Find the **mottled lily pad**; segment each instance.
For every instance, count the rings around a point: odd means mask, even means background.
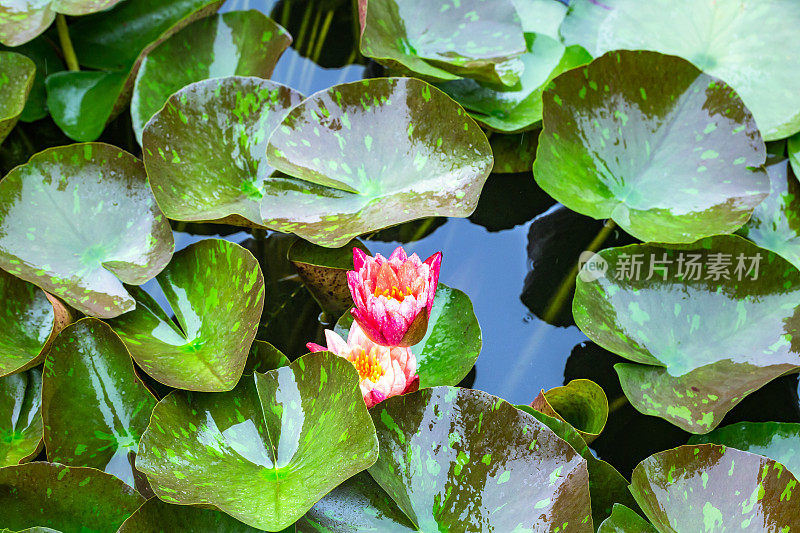
[[[782,52],[785,43],[795,38],[794,28],[800,25],[800,4],[792,0],[700,0],[675,4],[673,0],[574,0],[560,31],[568,44],[581,44],[596,57],[611,50],[626,49],[650,50],[683,57],[710,75],[725,81],[737,92],[755,117],[763,136],[768,140],[780,139],[800,130],[800,94],[796,89],[800,81],[800,55]]]
[[[172,503],[212,505],[246,524],[271,531],[279,530],[294,523],[323,496],[343,481],[373,464],[378,456],[378,441],[358,385],[358,374],[351,362],[327,352],[305,355],[287,367],[243,379],[233,391],[213,394],[175,391],[160,402],[153,412],[150,426],[141,440],[137,467],[146,473],[158,498]]]
[[[196,243],[176,253],[170,263],[156,279],[176,316],[177,323],[141,288],[134,293],[137,301],[136,309],[110,322],[122,339],[136,362],[151,376],[160,382],[173,387],[187,390],[213,392],[232,390],[241,377],[259,322],[264,303],[264,280],[256,259],[246,250],[237,244],[217,239],[208,239]]]
[[[86,143],[48,149],[33,156],[29,162],[12,170],[0,183],[0,267],[18,277],[31,282],[61,298],[69,305],[88,315],[106,318],[117,316],[132,309],[135,303],[122,284],[140,285],[161,271],[171,256],[174,244],[170,226],[154,200],[141,162],[129,153],[107,144]]]
[[[800,475],[800,424],[783,422],[742,422],[718,428],[709,434],[698,436],[693,436],[690,440],[690,444],[714,443],[765,456],[784,465],[797,476]]]
[[[0,144],[13,128],[25,107],[26,101],[33,85],[36,67],[33,61],[20,53],[0,51]],[[2,20],[2,12],[4,8],[0,7],[0,20]]]
[[[183,505],[175,505],[167,503],[157,498],[152,498],[146,502],[129,518],[119,528],[118,533],[172,533],[180,531],[195,533],[259,533],[265,531],[247,525],[219,511]],[[291,528],[287,533],[295,531]]]
[[[258,340],[254,340],[248,356],[243,375],[251,375],[255,372],[264,373],[285,366],[289,366],[290,362],[287,356],[268,342]]]
[[[472,304],[468,296],[463,292],[439,283],[429,320],[427,333],[423,339],[411,348],[417,360],[417,372],[420,378],[420,388],[446,385],[455,386],[465,378],[474,365],[480,353],[482,344],[480,326],[474,313]],[[350,313],[344,313],[337,323],[335,330],[343,338],[347,338],[353,319]]]
[[[25,370],[41,363],[48,348],[58,334],[72,319],[71,313],[60,301],[33,285],[19,279],[0,269],[0,377]]]
[[[533,176],[544,190],[568,208],[597,219],[611,218],[627,232],[643,241],[688,242],[711,235],[734,232],[746,222],[755,207],[769,194],[769,183],[765,171],[759,168],[766,160],[766,149],[751,114],[731,88],[680,58],[649,52],[622,51],[608,53],[584,68],[569,71],[556,78],[545,93],[543,127]]]
[[[589,379],[577,379],[571,381],[564,386],[553,388],[547,391],[542,390],[531,404],[533,408],[547,415],[561,420],[570,424],[589,445],[602,431],[608,418],[609,410],[608,401],[605,393],[601,387]]]
[[[45,81],[48,76],[66,68],[62,59],[57,50],[57,46],[45,36],[40,37],[18,47],[14,47],[13,51],[26,56],[34,62],[36,71],[33,82],[24,108],[18,119],[23,122],[32,122],[48,116],[48,110],[46,104],[46,94]]]
[[[615,504],[611,515],[599,525],[598,533],[658,533],[658,531],[648,522],[631,509],[621,504]]]
[[[275,168],[297,178],[329,188],[324,198],[313,197],[291,207],[262,204],[262,215],[268,226],[283,231],[290,231],[312,242],[325,246],[340,246],[360,234],[420,218],[435,216],[466,217],[475,209],[480,191],[492,167],[491,149],[485,135],[465,111],[442,92],[422,81],[409,78],[379,78],[340,85],[314,95],[292,110],[271,137],[267,151],[269,163]]]
[[[91,524],[91,531],[101,533],[113,533],[145,500],[132,488],[113,476],[92,468],[82,467],[70,467],[52,463],[35,462],[22,465],[0,468],[0,506],[3,510],[3,526],[15,531],[38,526],[64,532],[85,532],[87,524]]]
[[[461,527],[467,522],[473,530],[516,531],[550,529],[553,524],[568,524],[571,531],[593,532],[586,461],[565,442],[532,416],[516,409],[505,401],[483,392],[449,387],[435,387],[407,395],[392,397],[379,404],[370,412],[375,424],[381,451],[379,460],[367,471],[413,523],[422,531],[441,531]]]
[[[35,457],[43,447],[42,439],[43,431],[41,411],[41,398],[42,378],[40,369],[35,368],[27,371],[0,378],[0,466],[10,466],[25,462]]]
[[[97,468],[117,477],[132,487],[143,489],[142,475],[136,472],[134,464],[140,438],[148,424],[150,415],[157,402],[134,373],[133,362],[123,343],[108,325],[94,318],[85,318],[65,328],[56,339],[45,360],[42,393],[42,416],[44,423],[44,439],[49,461],[74,466]]]
[[[237,75],[269,78],[279,58],[293,40],[286,30],[256,10],[231,12],[198,20],[154,48],[144,59],[136,77],[131,104],[131,114],[137,139],[141,142],[144,125],[161,108],[171,95],[189,84],[206,79]]]
[[[358,3],[362,23],[360,48],[363,55],[386,65],[434,80],[449,80],[466,77],[509,85],[516,84],[524,68],[518,58],[526,50],[522,27],[513,2],[509,0],[457,0],[441,2],[431,2],[427,0],[371,0]]]
[[[759,531],[789,532],[800,527],[796,490],[798,483],[797,479],[779,463],[762,456],[722,446],[706,444],[694,446],[683,446],[655,454],[638,465],[632,475],[631,491],[647,517],[659,531],[697,531],[701,523],[704,531],[748,531],[751,524]]]
[[[116,4],[122,0],[19,0],[11,2],[5,2],[0,8],[0,43],[10,46],[17,46],[32,40],[47,29],[55,19],[57,13],[76,16],[89,14],[106,9]]]
[[[708,238],[689,245],[644,244],[602,250],[598,255],[609,265],[605,276],[588,281],[578,277],[573,309],[576,324],[597,344],[633,362],[615,365],[623,390],[633,406],[642,413],[661,417],[691,433],[708,433],[720,423],[724,415],[747,395],[775,378],[800,367],[800,355],[796,340],[800,326],[800,272],[784,259],[737,236],[725,235]]]
[[[127,108],[140,65],[149,52],[173,34],[197,19],[207,16],[219,8],[224,0],[179,0],[165,3],[161,0],[139,0],[123,3],[111,10],[80,19],[69,27],[77,56],[81,64],[99,70],[91,71],[67,71],[54,74],[47,79],[47,104],[54,120],[67,136],[77,141],[93,141],[99,137],[107,123]]]
[[[759,246],[774,251],[800,269],[800,183],[791,168],[787,159],[780,159],[767,165],[766,169],[770,182],[770,195],[756,207],[751,218],[740,233]]]
[[[592,60],[591,55],[579,46],[565,47],[559,39],[540,34],[526,33],[527,52],[520,58],[525,68],[518,83],[510,87],[500,87],[470,79],[453,80],[439,85],[439,87],[466,108],[479,123],[493,130],[509,133],[513,133],[533,129],[539,125],[542,119],[543,106],[542,95],[550,82],[557,76],[566,71],[588,63]]]

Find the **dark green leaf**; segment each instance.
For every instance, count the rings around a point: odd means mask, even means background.
[[[604,250],[598,256],[609,265],[604,277],[589,281],[578,278],[573,309],[576,323],[593,341],[635,363],[620,363],[615,366],[626,396],[641,413],[662,417],[691,433],[707,433],[720,423],[724,415],[748,394],[777,377],[800,367],[800,354],[794,338],[798,335],[798,306],[800,302],[800,272],[785,260],[737,236],[726,235],[708,238],[689,245],[643,244]]]
[[[444,385],[456,385],[464,379],[475,364],[481,349],[481,331],[469,297],[463,292],[439,283],[429,320],[426,336],[418,343],[410,348],[417,360],[417,372],[420,378],[420,388]],[[346,312],[337,322],[335,330],[342,338],[346,339],[354,318]]]
[[[162,501],[157,498],[151,498],[128,519],[121,526],[117,533],[174,533],[178,532],[195,533],[255,533],[264,531],[249,526],[219,511],[183,505],[173,505]]]
[[[161,271],[171,256],[174,246],[171,230],[153,197],[141,162],[127,152],[106,144],[88,143],[53,148],[38,153],[27,163],[11,171],[0,183],[0,266],[14,275],[31,282],[65,300],[69,305],[86,314],[103,318],[114,317],[131,310],[136,303],[123,286],[123,282],[136,285],[144,283]]]
[[[47,29],[56,17],[56,13],[77,16],[104,10],[118,3],[121,0],[24,0],[20,1],[8,2],[0,7],[0,42],[9,46],[17,46],[32,40]]]
[[[2,511],[3,526],[15,531],[38,526],[46,527],[65,533],[114,533],[122,522],[128,518],[145,500],[136,491],[115,477],[92,468],[82,467],[70,467],[51,463],[35,462],[22,465],[0,468],[0,507]]]
[[[631,490],[649,520],[661,531],[696,531],[719,532],[750,531],[751,524],[758,531],[790,532],[800,527],[800,515],[797,511],[797,479],[779,463],[762,456],[722,446],[704,444],[695,446],[684,446],[655,454],[642,462],[633,472]]]
[[[43,431],[41,411],[41,394],[42,380],[41,371],[37,368],[27,371],[0,378],[0,466],[9,466],[25,462],[36,456],[42,448],[42,439]]]
[[[544,128],[539,138],[538,156],[534,164],[534,176],[542,188],[568,208],[597,219],[611,218],[630,234],[644,241],[690,242],[705,236],[735,231],[747,221],[754,208],[768,195],[769,182],[762,166],[766,157],[765,147],[751,114],[729,86],[702,72],[683,59],[650,52],[622,51],[607,54],[582,69],[571,70],[556,78],[544,95]]]
[[[495,162],[493,173],[518,173],[530,171],[536,155],[540,130],[514,134],[492,134],[489,139]]]
[[[561,30],[566,44],[580,44],[596,56],[612,50],[627,49],[649,50],[682,57],[710,75],[725,81],[736,91],[753,114],[765,139],[774,140],[789,136],[800,129],[800,94],[796,89],[800,81],[800,55],[781,52],[785,43],[795,36],[794,29],[800,25],[800,4],[792,0],[701,0],[677,3],[672,0],[573,0]],[[659,74],[658,80],[669,79]]]
[[[615,504],[611,516],[599,525],[598,533],[658,533],[654,527],[636,513],[627,507],[621,504]]]
[[[46,79],[47,95],[47,105],[54,120],[67,136],[76,141],[92,141],[98,138],[111,118],[129,75],[128,71],[63,71],[51,75]]]
[[[378,453],[378,442],[358,385],[358,376],[354,366],[343,358],[324,352],[304,356],[287,367],[243,379],[233,391],[222,393],[173,392],[158,404],[143,438],[136,466],[147,474],[157,495],[163,500],[174,503],[212,505],[239,520],[254,527],[275,531],[294,523],[318,500],[341,482],[374,463]]]
[[[268,78],[281,55],[293,39],[282,27],[256,10],[231,12],[198,20],[174,35],[153,49],[144,60],[136,78],[131,105],[134,131],[141,143],[143,126],[164,104],[172,94],[189,84],[206,79],[236,75]]]
[[[241,377],[252,342],[255,337],[265,298],[263,276],[256,260],[247,250],[234,243],[216,239],[208,239],[196,243],[175,254],[172,261],[156,279],[176,316],[177,323],[143,290],[136,291],[136,309],[110,322],[122,339],[136,362],[150,375],[161,383],[181,389],[212,392],[231,390]]]
[[[36,71],[32,87],[23,111],[19,117],[22,122],[31,122],[44,118],[48,113],[46,102],[47,95],[45,85],[45,80],[49,75],[64,69],[64,64],[53,43],[47,37],[42,36],[30,42],[13,49],[13,51],[25,55],[35,63]]]
[[[588,445],[602,432],[608,418],[609,408],[607,398],[602,388],[591,380],[585,379],[578,379],[571,381],[564,386],[552,388],[546,392],[543,389],[531,404],[533,408],[549,416],[565,421],[575,428]]]
[[[0,51],[0,144],[4,140],[13,128],[23,111],[34,81],[36,66],[33,61],[21,54],[13,52]],[[0,17],[2,17],[2,7],[0,7]]]
[[[250,350],[243,375],[251,375],[255,372],[264,373],[285,366],[289,366],[290,361],[286,355],[269,343],[264,341],[254,340]]]
[[[134,462],[138,449],[139,440],[147,425],[156,400],[134,374],[133,362],[123,343],[108,325],[94,318],[85,318],[65,328],[54,342],[45,360],[42,393],[42,416],[44,423],[44,439],[49,461],[75,466],[93,467],[113,475],[133,487],[137,487],[137,476],[142,477],[134,470]]]

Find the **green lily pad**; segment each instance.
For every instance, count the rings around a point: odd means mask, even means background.
[[[195,533],[258,533],[264,531],[247,525],[219,511],[183,505],[175,505],[164,502],[156,498],[151,498],[120,526],[118,533],[173,533],[179,531]],[[293,532],[293,528],[287,529],[286,533]]]
[[[172,254],[174,243],[169,225],[152,196],[141,162],[127,152],[106,144],[88,143],[52,148],[38,153],[27,163],[12,170],[0,183],[0,264],[5,270],[54,294],[82,313],[103,318],[114,317],[131,310],[136,305],[121,283],[140,285],[162,270]]]
[[[560,30],[567,44],[581,44],[596,57],[610,50],[627,49],[649,50],[679,56],[693,63],[705,72],[724,81],[737,91],[754,116],[765,139],[772,140],[786,137],[800,130],[800,94],[795,90],[800,82],[800,58],[796,54],[778,53],[790,39],[795,39],[794,28],[800,25],[800,4],[791,0],[701,0],[676,5],[672,0],[657,0],[645,2],[634,0],[576,0],[571,3],[569,12]]]
[[[383,64],[435,80],[449,80],[466,77],[509,85],[516,84],[524,68],[518,58],[525,50],[525,42],[521,24],[513,2],[509,0],[484,1],[480,0],[457,0],[453,2],[431,2],[424,0],[371,0],[359,4],[361,20],[361,40],[360,47],[362,54]]]
[[[122,282],[135,285],[144,283],[161,271],[171,256],[174,244],[170,227],[154,200],[141,162],[125,151],[103,143],[86,143],[52,148],[36,154],[29,162],[12,170],[0,183],[0,266],[15,276],[31,282],[64,300],[67,304],[88,315],[104,318],[114,317],[131,310],[135,304]]]
[[[766,167],[770,182],[770,195],[756,207],[750,220],[741,230],[741,234],[759,246],[773,251],[800,269],[800,183],[790,167],[788,159],[783,159],[769,163]]]
[[[45,359],[42,392],[42,416],[44,423],[44,439],[49,461],[68,465],[97,468],[117,477],[132,487],[137,487],[137,473],[134,466],[139,440],[149,422],[150,415],[157,402],[134,373],[133,363],[123,343],[108,325],[94,318],[85,318],[65,328],[57,338]]]
[[[322,308],[333,319],[340,317],[353,305],[353,299],[347,281],[346,272],[353,269],[353,248],[357,247],[369,255],[369,251],[365,245],[357,240],[352,241],[343,247],[334,249],[318,246],[301,239],[297,239],[288,250],[288,258],[296,268],[306,287]]]
[[[579,432],[568,423],[558,418],[547,415],[529,406],[515,406],[519,409],[531,415],[552,430],[556,435],[564,440],[587,461],[587,468],[589,476],[589,488],[592,512],[592,519],[594,524],[599,524],[612,514],[613,507],[619,502],[639,508],[628,489],[628,481],[610,464],[594,455]]]
[[[66,533],[90,531],[100,533],[112,533],[145,501],[136,491],[115,477],[92,468],[84,467],[70,467],[53,463],[36,462],[0,468],[0,505],[3,510],[3,526],[15,531],[41,526]]]
[[[484,134],[464,110],[439,90],[420,80],[408,78],[379,78],[338,85],[314,95],[293,109],[270,138],[267,154],[271,166],[299,179],[327,187],[325,196],[296,201],[291,207],[262,205],[262,215],[268,227],[292,232],[316,244],[333,247],[340,246],[360,234],[420,218],[435,216],[466,217],[474,210],[482,187],[492,167],[491,149]]]
[[[78,141],[92,141],[98,138],[109,121],[128,108],[139,67],[149,52],[172,35],[195,20],[213,14],[224,0],[181,0],[165,3],[161,0],[138,0],[133,2],[125,2],[111,10],[81,19],[69,27],[77,56],[82,65],[101,70],[93,71],[67,71],[54,74],[47,78],[47,104],[54,120],[67,136]]]
[[[358,385],[358,376],[354,366],[344,358],[326,352],[304,356],[289,366],[242,380],[233,391],[213,394],[178,391],[171,393],[155,407],[149,427],[141,441],[137,467],[146,473],[158,498],[172,503],[212,505],[248,525],[272,531],[279,530],[294,523],[319,499],[344,480],[373,464],[378,456],[378,441]]]
[[[23,371],[41,363],[47,350],[60,331],[72,320],[72,314],[60,301],[33,285],[19,279],[0,269],[0,377]]]
[[[45,80],[50,75],[65,69],[63,60],[57,51],[56,45],[45,36],[41,36],[23,45],[14,48],[13,51],[26,56],[34,62],[36,70],[29,94],[23,110],[18,119],[23,122],[32,122],[44,118],[49,114],[46,104],[46,96]]]
[[[37,456],[43,445],[42,439],[43,431],[41,409],[41,397],[42,379],[41,372],[37,367],[28,371],[15,374],[0,379],[0,466],[10,466],[26,462]]]
[[[137,308],[110,322],[129,350],[133,358],[147,373],[158,381],[172,387],[196,391],[217,392],[233,389],[242,374],[252,342],[255,337],[264,303],[264,285],[262,273],[253,255],[237,244],[217,239],[206,239],[177,252],[167,267],[156,278],[176,316],[177,324],[170,319],[168,314],[143,290],[136,291]]]
[[[623,390],[633,406],[642,413],[661,417],[689,432],[706,434],[720,423],[724,415],[747,395],[777,377],[800,368],[800,355],[793,337],[799,333],[800,272],[784,259],[737,236],[724,235],[708,238],[689,245],[642,244],[603,250],[597,255],[609,264],[606,275],[590,282],[578,277],[573,309],[576,324],[591,339],[601,346],[633,362],[615,365]]]
[[[540,130],[515,134],[492,134],[489,139],[495,162],[493,173],[514,173],[529,172],[536,155]]]
[[[0,7],[0,43],[10,46],[16,46],[21,45],[33,39],[46,30],[55,19],[57,13],[76,16],[88,14],[107,9],[122,0],[22,0],[8,3]]]
[[[800,473],[800,424],[796,423],[776,422],[741,422],[719,428],[705,435],[693,436],[690,440],[690,444],[697,444],[710,443],[722,445],[765,456],[784,465],[797,477]]]
[[[607,421],[609,412],[608,400],[602,388],[593,381],[586,379],[571,380],[567,385],[550,389],[546,393],[543,389],[530,405],[536,410],[568,423],[575,429],[587,444],[591,443],[603,430]]]
[[[519,82],[511,87],[500,87],[470,79],[453,80],[439,85],[441,89],[466,108],[474,119],[490,129],[507,133],[514,133],[532,129],[538,126],[542,120],[543,106],[542,94],[553,79],[564,72],[588,63],[592,60],[591,55],[579,46],[565,47],[559,39],[540,34],[526,33],[527,52],[521,58],[525,70],[521,76]]]
[[[505,401],[483,392],[449,387],[435,387],[407,395],[392,397],[377,405],[370,413],[375,423],[381,450],[378,461],[367,471],[421,531],[445,531],[469,524],[471,530],[514,531],[549,529],[555,524],[569,524],[569,530],[592,532],[592,525],[586,461],[548,428],[530,415],[516,409]]]
[[[145,58],[136,77],[131,104],[131,113],[134,131],[141,144],[143,127],[174,93],[192,83],[206,79],[236,75],[269,78],[278,60],[293,40],[286,30],[256,10],[230,12],[198,20],[174,35],[153,49]]]
[[[779,463],[761,456],[723,446],[705,444],[694,446],[683,446],[655,454],[638,465],[632,475],[631,491],[649,520],[661,531],[697,531],[701,523],[705,531],[748,531],[751,524],[759,531],[792,531],[800,527],[800,515],[796,498],[792,499],[792,493],[797,487],[797,479]]]
[[[790,162],[795,175],[796,176],[800,175],[800,132],[787,140],[787,150]]]
[[[460,290],[450,288],[439,282],[425,337],[410,349],[417,359],[417,372],[420,378],[420,388],[447,385],[455,386],[464,379],[472,368],[480,353],[482,344],[480,326],[474,313],[472,304],[468,296]],[[346,339],[353,320],[351,313],[345,313],[336,324],[335,330],[342,338]]]
[[[524,33],[533,33],[545,35],[557,40],[561,38],[559,30],[567,11],[567,6],[559,0],[512,0],[518,12]]]
[[[264,373],[285,366],[289,366],[290,362],[287,356],[268,342],[258,340],[254,340],[250,350],[243,375],[251,375],[255,372]]]
[[[555,79],[545,93],[543,126],[533,176],[544,190],[568,208],[597,219],[612,218],[627,232],[643,241],[690,242],[705,236],[734,232],[747,221],[755,207],[769,194],[769,184],[765,171],[759,168],[766,160],[766,149],[751,114],[729,86],[702,72],[683,59],[651,52],[624,51],[607,53],[587,67],[566,72]]]
[[[0,51],[0,144],[4,140],[13,128],[23,111],[35,77],[36,66],[33,61],[20,53]],[[0,7],[0,18],[2,15],[2,7]]]
[[[658,533],[658,531],[648,522],[631,509],[621,504],[615,504],[611,515],[599,525],[598,533]]]

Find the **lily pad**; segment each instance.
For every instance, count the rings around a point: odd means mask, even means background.
[[[197,533],[258,533],[264,531],[247,525],[219,511],[183,505],[175,505],[164,502],[156,498],[151,498],[120,526],[118,533],[172,533],[178,531]],[[291,528],[287,533],[295,531]]]
[[[58,334],[72,319],[72,314],[60,301],[33,285],[19,279],[0,269],[0,377],[25,370],[41,363],[48,348]]]
[[[691,433],[708,433],[720,423],[724,415],[747,395],[775,378],[800,367],[800,350],[794,340],[800,327],[800,272],[784,259],[737,236],[725,235],[705,239],[689,245],[643,244],[603,250],[597,255],[609,264],[606,276],[590,281],[578,278],[573,308],[576,324],[591,339],[601,346],[633,362],[615,365],[623,390],[633,406],[642,413],[661,417]]]
[[[783,422],[741,422],[719,428],[708,434],[700,436],[693,436],[690,440],[690,444],[697,444],[710,443],[723,445],[767,457],[781,463],[797,476],[800,475],[800,424]]]
[[[253,527],[274,531],[293,524],[319,499],[344,480],[373,464],[378,456],[378,441],[358,385],[356,368],[344,358],[325,352],[303,356],[289,366],[242,380],[233,391],[213,394],[175,391],[160,402],[153,412],[150,425],[142,439],[137,467],[146,473],[158,498],[171,503],[212,505],[233,517]]]
[[[461,291],[439,283],[429,320],[427,333],[423,339],[410,349],[417,359],[417,372],[420,378],[420,388],[444,385],[456,385],[464,379],[475,364],[482,347],[480,324],[474,314],[472,303],[467,295]],[[346,339],[353,320],[351,313],[344,313],[337,323],[335,330],[341,337]]]
[[[156,278],[176,316],[177,325],[154,299],[140,289],[135,292],[137,302],[136,309],[110,322],[125,344],[133,358],[148,374],[160,382],[175,388],[197,391],[217,392],[233,389],[242,374],[252,342],[255,337],[264,303],[264,285],[262,273],[253,255],[237,244],[217,239],[206,239],[177,252],[170,263]]]
[[[15,276],[31,282],[61,298],[69,305],[88,315],[104,318],[114,317],[131,310],[135,303],[122,284],[143,284],[161,271],[171,256],[174,244],[170,227],[154,200],[141,162],[129,153],[107,144],[87,143],[52,148],[36,154],[29,162],[12,170],[0,183],[0,266]]]
[[[360,48],[363,55],[393,68],[397,68],[434,80],[449,80],[466,77],[509,85],[516,84],[524,68],[518,58],[525,50],[525,42],[521,24],[513,2],[509,0],[486,2],[482,0],[457,0],[452,2],[430,2],[426,0],[369,0],[358,5],[362,23]]]
[[[639,464],[633,472],[631,490],[649,520],[661,531],[696,531],[701,523],[706,531],[748,531],[750,524],[763,531],[790,531],[800,528],[800,515],[797,511],[797,501],[791,497],[798,480],[779,463],[761,456],[723,446],[706,444],[694,446],[684,446],[655,454]]]
[[[134,373],[133,363],[123,343],[108,325],[94,318],[84,318],[64,329],[54,343],[45,360],[42,393],[42,417],[44,421],[44,439],[49,461],[74,466],[97,468],[117,477],[132,487],[142,488],[142,475],[135,471],[134,464],[140,438],[148,424],[150,415],[157,402]]]
[[[569,70],[591,62],[592,56],[580,46],[565,47],[559,39],[540,34],[526,33],[527,52],[520,57],[525,69],[518,83],[510,87],[499,87],[495,84],[489,84],[470,79],[453,80],[439,85],[441,89],[452,97],[469,111],[471,116],[481,124],[493,130],[508,133],[514,133],[536,128],[542,120],[543,106],[542,96],[549,83],[557,76]]]
[[[282,201],[279,207],[262,203],[262,214],[268,226],[278,230],[290,231],[316,244],[333,247],[340,246],[360,234],[420,218],[435,216],[466,217],[474,210],[482,187],[492,167],[491,148],[484,134],[464,110],[439,90],[420,80],[409,78],[379,78],[339,85],[315,94],[293,109],[270,138],[267,152],[270,165],[296,178],[327,187],[325,196],[296,201],[290,208]]]
[[[790,162],[795,175],[796,176],[800,175],[800,132],[787,140],[787,150]]]
[[[669,0],[640,1],[636,0],[576,0],[571,3],[569,12],[561,28],[562,35],[567,44],[581,44],[596,57],[611,50],[626,49],[650,50],[683,57],[705,72],[724,81],[737,91],[754,116],[764,137],[768,140],[780,139],[800,130],[800,94],[795,90],[800,82],[800,57],[794,54],[776,52],[795,37],[793,29],[800,24],[800,4],[791,0],[701,0],[679,4]]]
[[[704,73],[685,60],[652,52],[622,51],[605,54],[585,68],[569,71],[556,78],[544,94],[544,119],[534,171],[535,179],[546,192],[570,209],[597,219],[612,218],[627,232],[643,241],[690,242],[710,235],[733,232],[743,225],[769,192],[769,180],[761,166],[766,160],[766,148],[750,112],[726,84]]]
[[[21,45],[33,39],[46,30],[55,19],[57,13],[76,16],[88,14],[107,9],[122,0],[22,0],[8,3],[0,7],[0,42],[9,46],[16,46]]]
[[[9,466],[26,462],[37,456],[43,445],[42,439],[43,431],[41,411],[41,398],[42,378],[40,369],[35,368],[28,371],[15,374],[0,379],[0,466]]]
[[[325,312],[331,317],[331,321],[343,315],[353,304],[353,299],[348,286],[346,272],[353,269],[353,248],[359,248],[369,255],[369,251],[365,245],[357,240],[352,241],[343,247],[334,249],[318,246],[301,239],[297,239],[288,250],[288,258],[296,268],[305,285]]]
[[[255,372],[264,373],[285,366],[289,366],[290,361],[286,355],[269,343],[264,341],[254,340],[250,350],[243,375],[251,375]]]
[[[770,195],[756,207],[750,220],[741,230],[741,234],[759,246],[773,251],[800,269],[800,183],[790,167],[788,159],[783,159],[769,163],[766,168],[770,183]]]
[[[598,533],[658,533],[658,531],[648,522],[631,509],[621,504],[615,504],[611,515],[603,522],[599,526]]]
[[[13,128],[23,111],[34,80],[36,67],[33,61],[20,53],[0,51],[0,144]],[[0,7],[0,17],[2,17],[2,7]]]
[[[269,78],[278,60],[293,40],[286,30],[256,10],[230,12],[198,20],[154,48],[144,59],[136,77],[131,104],[131,113],[134,131],[141,144],[143,127],[157,111],[161,108],[171,95],[189,84],[206,79],[237,75]]]
[[[536,410],[568,423],[574,428],[587,444],[591,443],[604,429],[609,413],[608,401],[605,393],[601,387],[589,379],[577,379],[571,381],[564,386],[553,388],[547,391],[542,390],[530,405]]]
[[[532,416],[516,409],[506,402],[484,392],[450,387],[436,387],[411,394],[389,398],[372,409],[371,414],[375,423],[381,450],[378,461],[367,471],[421,531],[444,531],[469,525],[471,530],[513,531],[549,529],[555,524],[568,524],[569,530],[592,532],[592,525],[586,461],[565,442]]]
[[[80,19],[69,27],[77,57],[82,65],[101,70],[91,71],[67,71],[54,74],[47,79],[47,104],[54,120],[69,138],[80,141],[92,141],[99,137],[107,123],[127,108],[140,65],[149,52],[173,34],[197,19],[210,15],[219,8],[224,0],[181,0],[165,3],[160,0],[138,0],[124,3],[111,10]]]
[[[32,122],[44,118],[49,114],[46,104],[46,96],[45,80],[50,75],[65,69],[64,63],[57,50],[56,45],[45,36],[41,36],[23,45],[14,48],[13,51],[26,56],[34,62],[36,70],[29,94],[23,110],[18,119],[23,122]]]
[[[51,463],[36,462],[0,468],[0,504],[3,510],[3,526],[15,531],[40,526],[67,533],[86,531],[87,524],[91,524],[91,531],[101,533],[113,533],[145,500],[132,488],[113,476],[89,467],[72,467]]]

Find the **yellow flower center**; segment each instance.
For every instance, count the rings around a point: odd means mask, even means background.
[[[385,373],[375,352],[375,348],[372,348],[368,354],[363,348],[358,348],[349,358],[356,368],[359,374],[360,380],[367,379],[374,383],[378,381]]]
[[[381,292],[380,288],[376,287],[374,296],[378,297],[382,295],[388,299],[394,299],[401,302],[404,300],[405,296],[409,295],[413,296],[413,292],[411,291],[410,287],[405,287],[405,293],[396,286],[392,286],[391,289],[386,289]]]

